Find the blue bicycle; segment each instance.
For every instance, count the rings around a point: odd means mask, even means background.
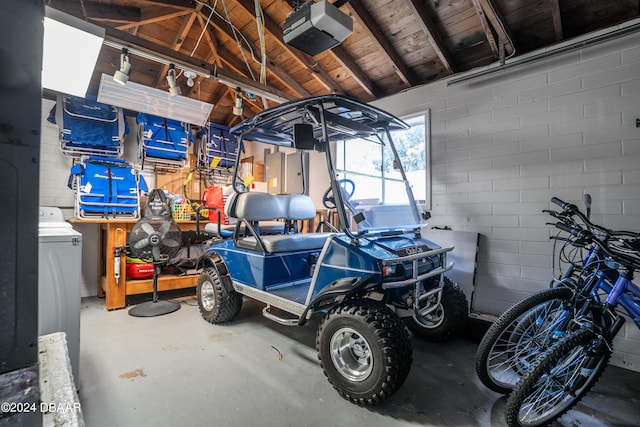
[[[597,232],[574,223],[558,222],[556,227],[569,233],[577,239],[595,246],[606,257],[600,262],[619,272],[615,281],[601,271],[596,274],[597,279],[591,298],[578,310],[565,329],[560,330],[562,336],[551,348],[536,359],[531,368],[521,378],[506,403],[505,418],[509,426],[538,426],[545,425],[560,417],[585,396],[602,374],[611,356],[613,340],[625,322],[624,311],[640,329],[640,288],[632,282],[635,270],[640,268],[640,238],[638,234],[626,232],[614,232],[599,226]]]
[[[597,299],[597,290],[601,288],[610,289],[617,278],[618,272],[604,264],[605,255],[599,247],[569,234],[569,238],[558,235],[551,238],[564,243],[559,251],[559,261],[568,266],[561,278],[552,281],[552,287],[533,294],[514,305],[498,318],[485,334],[478,348],[476,356],[476,371],[479,378],[487,387],[497,392],[506,394],[512,391],[523,374],[527,372],[539,356],[562,336],[579,309],[590,299]],[[552,202],[562,207],[562,212],[544,211],[565,224],[581,223],[586,228],[599,232],[606,230],[590,222],[589,218],[590,204],[590,196],[585,196],[586,214],[582,213],[575,205],[553,198]]]

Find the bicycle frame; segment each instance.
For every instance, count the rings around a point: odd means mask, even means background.
[[[609,294],[605,302],[605,309],[610,307],[613,308],[620,306],[623,308],[632,319],[638,328],[640,328],[640,289],[632,282],[633,276],[633,269],[626,269],[619,275],[618,279]],[[620,317],[624,320],[621,316],[617,315],[615,316]]]
[[[555,338],[561,337],[565,335],[572,320],[587,315],[595,303],[601,303],[598,293],[599,289],[608,294],[613,287],[611,284],[612,278],[607,275],[607,271],[615,271],[614,269],[604,268],[598,264],[603,264],[603,252],[597,245],[593,245],[585,258],[584,265],[579,274],[580,283],[575,283],[571,277],[572,271],[567,269],[567,273],[559,283],[558,286],[569,286],[575,288],[575,296],[567,303],[565,309],[552,321],[554,322],[544,329],[551,332]],[[581,297],[584,297],[584,303],[580,306]],[[585,274],[595,266],[595,271]],[[539,319],[539,322],[544,322],[544,319]],[[583,277],[587,278],[583,284]]]

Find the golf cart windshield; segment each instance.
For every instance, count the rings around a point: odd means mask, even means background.
[[[323,197],[323,205],[337,214],[341,230],[350,233],[370,233],[376,231],[415,229],[420,227],[422,213],[416,202],[392,140],[392,132],[410,128],[406,123],[390,114],[371,106],[339,95],[331,94],[292,101],[266,110],[242,122],[230,130],[231,137],[236,139],[242,149],[244,141],[251,141],[308,151],[317,151],[325,154],[330,181],[325,184],[327,189]],[[336,172],[331,154],[346,147],[361,151],[364,164],[369,162],[368,153],[381,149],[384,165],[373,165],[378,169],[364,179],[359,175],[356,183],[353,176],[346,172]],[[243,188],[236,165],[234,187],[238,192]],[[323,185],[315,181],[313,185]]]
[[[336,144],[336,150],[339,154],[337,168],[337,180],[341,188],[343,202],[351,217],[350,228],[354,231],[365,231],[397,229],[412,229],[421,226],[421,213],[417,208],[411,186],[404,176],[404,172],[397,168],[397,162],[394,155],[393,142],[385,141],[383,145],[378,141],[356,139],[347,141],[341,141]]]

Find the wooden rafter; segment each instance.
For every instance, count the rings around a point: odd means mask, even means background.
[[[494,35],[494,32],[491,25],[488,20],[478,0],[471,0],[474,7],[481,23],[482,28],[488,43],[494,56],[499,57],[499,51],[498,44]]]
[[[382,93],[378,87],[371,80],[355,61],[342,46],[336,46],[330,52],[341,65],[345,68],[365,91],[374,98],[380,97]],[[282,47],[289,51],[298,59],[302,60],[302,53],[289,47],[282,38],[282,28],[272,20],[268,15],[264,14],[265,28],[268,32],[278,40]],[[236,0],[243,8],[248,13],[255,18],[255,6],[252,0]],[[313,72],[320,72],[320,70],[315,69],[311,70],[307,62],[303,61],[304,65]],[[286,3],[289,9],[290,5]]]
[[[391,42],[382,30],[379,25],[360,0],[350,0],[347,4],[353,11],[354,14],[361,20],[363,27],[376,42],[385,55],[397,74],[407,87],[413,86],[419,83],[413,72],[409,69],[393,46]]]
[[[140,20],[141,12],[141,8],[134,6],[124,6],[109,4],[90,2],[84,2],[82,3],[77,0],[48,0],[46,3],[47,6],[54,8],[84,20],[89,20],[101,22],[128,22]]]
[[[292,77],[281,67],[277,64],[271,62],[267,64],[267,68],[271,73],[275,77],[279,80],[293,92],[300,96],[310,96],[311,94],[299,83]],[[235,38],[228,23],[223,20],[218,16],[214,14],[211,18],[210,23],[223,33],[227,38],[235,43]],[[248,77],[247,69],[247,65],[239,66],[237,65],[242,63],[237,57],[226,57],[225,62],[231,63],[237,67],[237,71]],[[261,60],[259,50],[256,46],[252,46],[257,59]],[[199,16],[203,20],[210,17],[201,11]]]
[[[206,22],[203,18],[201,14],[197,14],[197,19],[201,27],[201,30],[204,30],[204,39],[207,44],[216,64],[221,65],[221,59],[218,52],[218,48],[210,31],[206,26]]]
[[[50,0],[46,2],[48,6],[57,9],[66,13],[84,20],[89,20],[99,22],[109,22],[111,23],[140,21],[142,13],[140,7],[130,6],[124,6],[109,4],[89,2],[82,3],[76,0]]]
[[[442,64],[449,74],[455,73],[454,61],[445,47],[441,36],[423,4],[418,0],[409,0],[409,3],[414,15],[418,17],[419,24],[424,32],[427,36]]]
[[[142,51],[146,55],[151,55],[157,58],[163,62],[174,61],[178,64],[185,64],[196,69],[214,70],[215,66],[211,63],[198,58],[191,57],[180,52],[172,50],[166,43],[154,40],[152,42],[148,36],[140,37],[133,36],[127,32],[120,31],[112,28],[106,28],[106,38],[109,43],[128,47],[131,49]],[[245,77],[227,70],[222,69],[215,71],[218,75],[244,83],[250,91],[252,86],[266,92],[283,99],[294,99],[291,95],[272,87],[251,81]]]
[[[192,13],[187,10],[179,10],[163,8],[155,8],[151,10],[143,10],[139,20],[119,25],[116,28],[120,30],[126,30],[137,27],[155,23],[183,16]]]
[[[310,75],[316,79],[320,83],[330,92],[344,94],[342,90],[321,67],[315,65],[318,63],[311,57],[296,49],[291,47],[284,42],[282,35],[282,27],[277,23],[268,15],[264,13],[264,21],[266,32],[272,36],[279,46],[289,52],[299,64],[309,71]],[[235,0],[248,13],[255,17],[255,12],[253,0]],[[287,2],[282,1],[284,7],[291,8]]]
[[[227,92],[228,87],[227,87],[223,85],[219,85],[219,86],[213,93],[213,94],[207,102],[208,102],[216,106],[220,100]]]
[[[368,94],[374,98],[378,98],[384,95],[383,94],[379,87],[371,80],[355,61],[341,44],[333,48],[329,51],[335,58],[351,75]]]
[[[510,33],[509,28],[502,12],[494,0],[478,0],[479,3],[487,18],[497,35],[499,40],[503,43],[506,53],[510,54],[514,52],[515,47],[512,42],[513,38]]]
[[[201,5],[198,5],[195,11],[184,17],[181,26],[170,45],[173,50],[179,51],[183,44],[187,35],[188,35],[196,18],[197,14],[202,7]],[[169,65],[163,65],[161,69],[156,78],[155,87],[159,86],[162,82],[166,76],[169,69]]]
[[[564,39],[561,15],[559,4],[559,0],[548,0],[551,11],[553,23],[554,32],[555,36],[555,41],[560,41]]]
[[[157,5],[183,9],[193,9],[197,3],[192,0],[138,0],[138,3],[143,4]]]

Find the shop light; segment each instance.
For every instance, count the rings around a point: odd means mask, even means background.
[[[177,84],[176,80],[176,76],[175,65],[172,63],[169,68],[166,78],[169,86],[169,93],[173,96],[178,96],[182,94],[180,88]]]
[[[105,35],[105,29],[49,7],[45,6],[43,53],[42,76],[42,87],[52,90],[81,97],[85,97]]]
[[[115,81],[119,83],[124,85],[128,80],[131,67],[129,60],[128,51],[126,48],[122,48],[122,52],[120,58],[120,68],[115,72],[113,77]]]
[[[207,103],[183,96],[172,96],[169,92],[128,81],[126,85],[122,85],[116,82],[111,75],[103,74],[101,78],[97,101],[122,108],[197,125],[204,126],[209,119],[213,104]]]
[[[243,99],[241,94],[241,90],[242,89],[238,88],[236,90],[234,103],[233,110],[233,114],[239,116],[241,116],[243,111]]]

